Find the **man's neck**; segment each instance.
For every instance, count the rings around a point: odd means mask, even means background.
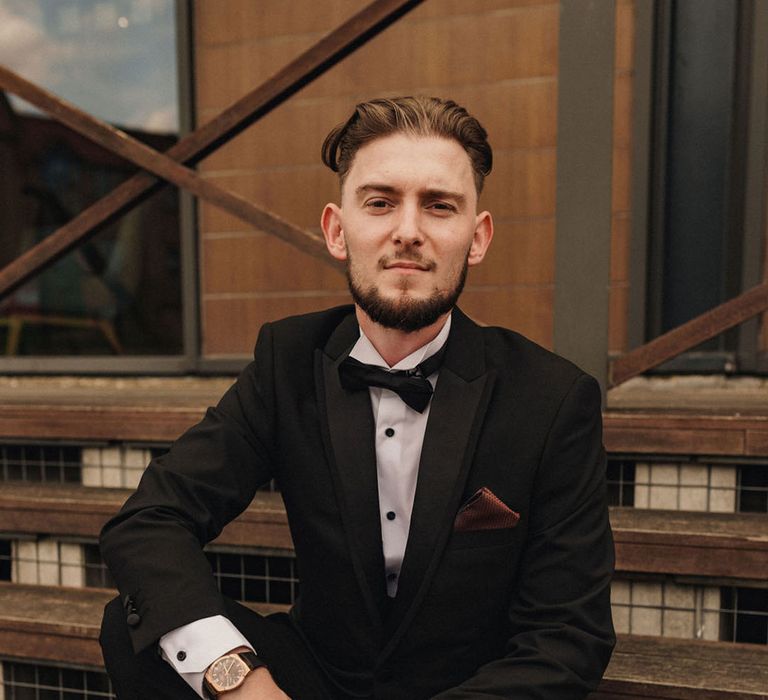
[[[421,347],[433,340],[439,333],[448,319],[450,312],[443,315],[434,323],[426,327],[410,332],[385,327],[375,322],[361,309],[357,305],[355,309],[358,322],[362,330],[380,355],[387,363],[391,367]]]

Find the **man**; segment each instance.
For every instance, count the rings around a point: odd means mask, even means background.
[[[102,549],[122,595],[107,607],[102,635],[106,663],[120,698],[298,698],[386,698],[394,700],[492,698],[584,698],[599,681],[614,643],[608,599],[613,553],[605,499],[599,389],[594,381],[571,364],[508,330],[478,327],[455,307],[469,267],[482,262],[494,232],[490,213],[477,211],[478,197],[492,161],[484,129],[461,106],[436,98],[409,97],[365,102],[327,137],[322,155],[341,180],[341,204],[327,204],[320,219],[330,255],[345,262],[354,305],[267,324],[260,331],[254,359],[216,408],[149,467],[137,491],[102,532]],[[290,614],[262,618],[220,597],[201,548],[249,504],[257,486],[276,477],[284,499],[301,574],[301,595]]]

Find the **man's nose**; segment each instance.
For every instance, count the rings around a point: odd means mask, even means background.
[[[422,227],[421,213],[418,207],[404,206],[401,210],[392,233],[392,238],[395,243],[399,243],[403,245],[419,245],[423,242],[424,238]]]

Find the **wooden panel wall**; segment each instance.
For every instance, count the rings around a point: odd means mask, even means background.
[[[559,7],[553,0],[429,0],[208,159],[200,166],[205,176],[252,199],[297,224],[319,232],[319,215],[325,202],[338,200],[337,178],[320,164],[319,145],[332,126],[347,117],[356,102],[378,95],[427,94],[454,98],[478,116],[489,132],[496,162],[480,204],[494,213],[498,232],[487,261],[472,271],[461,304],[465,311],[480,321],[514,328],[545,345],[551,345],[554,245],[557,46]],[[339,274],[205,203],[200,205],[201,293],[203,352],[208,358],[249,354],[258,329],[264,321],[348,302],[345,282]],[[289,4],[279,0],[197,0],[195,16],[196,93],[198,121],[205,121],[266,78],[360,7],[358,0],[293,0]],[[624,234],[628,175],[624,178],[624,195],[616,197],[614,227],[616,239]],[[617,72],[617,96],[627,91],[630,70],[624,62]],[[616,173],[628,168],[626,148],[617,151]],[[624,32],[628,3],[622,0],[618,19]],[[619,51],[616,60],[625,60],[625,51]]]
[[[631,178],[633,69],[634,65],[634,0],[618,0],[616,8],[616,34],[615,51],[613,152],[611,276],[609,298],[609,352],[622,353],[628,351],[627,327],[629,288],[629,252],[631,225]]]

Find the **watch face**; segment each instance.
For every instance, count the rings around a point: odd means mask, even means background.
[[[210,668],[207,675],[210,682],[218,691],[230,690],[240,685],[249,669],[247,665],[238,657],[234,655],[228,655],[216,661]]]

